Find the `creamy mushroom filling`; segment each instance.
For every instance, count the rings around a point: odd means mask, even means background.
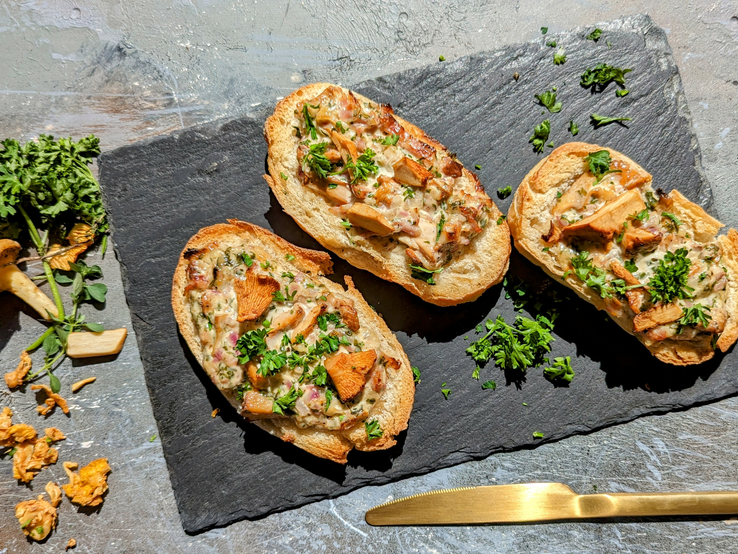
[[[214,245],[189,254],[188,285],[186,293],[203,352],[202,365],[219,388],[233,395],[241,405],[240,412],[250,418],[290,417],[300,428],[318,426],[331,430],[344,429],[367,418],[386,385],[386,367],[397,362],[382,353],[379,338],[373,330],[361,326],[351,298],[332,293],[321,283],[287,263],[244,248],[232,247],[222,250]],[[239,320],[257,313],[252,319]]]
[[[727,322],[727,268],[721,262],[722,250],[716,240],[699,240],[694,229],[672,212],[674,200],[666,194],[654,191],[649,183],[633,174],[623,162],[613,162],[609,167],[618,171],[597,177],[588,170],[558,188],[552,201],[550,231],[542,236],[542,249],[550,253],[567,279],[576,279],[602,297],[608,313],[617,318],[626,316],[632,320],[634,332],[643,334],[648,344],[669,339],[691,341],[714,345]]]
[[[436,270],[448,263],[489,223],[492,204],[478,180],[463,173],[461,164],[445,150],[439,150],[408,133],[394,117],[390,107],[369,102],[361,102],[350,92],[346,93],[340,87],[330,86],[318,96],[299,105],[295,115],[294,133],[300,141],[296,153],[300,165],[299,176],[304,185],[322,194],[333,206],[330,211],[341,219],[335,223],[344,226],[352,241],[370,238],[381,247],[390,248],[399,243],[405,247],[409,262],[433,285],[432,274],[422,270]]]

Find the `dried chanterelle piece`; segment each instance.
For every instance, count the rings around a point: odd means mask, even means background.
[[[69,548],[74,548],[77,544],[76,540],[74,538],[70,538],[65,548],[65,551],[71,549]]]
[[[20,362],[14,371],[6,373],[4,377],[7,385],[9,389],[13,389],[22,385],[25,377],[32,367],[32,360],[28,352],[24,350],[20,356]]]
[[[96,377],[91,377],[75,382],[71,387],[72,392],[75,393],[79,390],[86,385],[96,381]]]
[[[21,249],[20,244],[15,241],[7,239],[0,239],[0,292],[7,291],[17,296],[38,312],[44,319],[50,319],[49,313],[55,317],[59,315],[54,302],[36,286],[30,278],[18,268],[15,262]]]
[[[39,385],[32,385],[30,390],[45,390],[47,397],[45,401],[46,406],[38,406],[37,411],[42,415],[48,415],[57,404],[65,414],[69,414],[69,409],[66,400],[58,394],[53,392],[48,385],[41,384]]]
[[[54,256],[50,259],[49,264],[52,269],[59,269],[67,271],[71,270],[69,263],[76,262],[78,256],[87,250],[94,243],[95,233],[89,225],[85,223],[76,223],[67,236],[67,240],[72,248]],[[49,250],[49,254],[53,254],[57,251],[62,249],[62,245],[57,243],[50,246]]]
[[[106,458],[101,458],[92,461],[86,466],[80,469],[79,474],[72,471],[78,467],[78,464],[73,462],[65,462],[63,466],[70,480],[69,484],[63,486],[64,491],[72,502],[84,506],[96,506],[102,503],[103,499],[103,495],[108,488],[107,481],[107,476],[111,469]]]
[[[57,516],[57,512],[56,508],[61,500],[61,496],[58,485],[50,481],[46,487],[46,491],[49,495],[51,499],[51,503],[45,500],[43,495],[38,495],[37,500],[29,500],[18,503],[15,508],[15,515],[18,520],[25,535],[34,540],[39,541],[45,539],[48,535],[56,526]]]

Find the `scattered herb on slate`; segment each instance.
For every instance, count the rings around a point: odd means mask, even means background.
[[[602,34],[602,30],[598,28],[597,28],[588,35],[586,37],[587,40],[593,40],[591,41],[597,42],[600,38]]]
[[[150,437],[149,442],[152,442],[156,439],[157,435],[155,434]]]
[[[610,82],[614,82],[624,88],[625,82],[625,75],[633,69],[624,69],[601,63],[592,68],[588,69],[582,74],[580,82],[581,86],[588,88],[592,87],[595,92],[601,92],[607,87]]]
[[[445,399],[448,399],[449,394],[451,393],[451,389],[449,388],[443,388],[444,387],[446,387],[446,382],[443,382],[441,386],[442,387],[441,392],[444,395]]]
[[[616,96],[618,97],[622,97],[626,96],[629,92],[629,90],[627,89],[620,89],[616,91]]]
[[[572,136],[576,136],[579,132],[579,128],[577,124],[572,120],[571,119],[568,129]]]
[[[442,62],[444,62],[446,59],[444,55],[440,55],[439,57],[439,61]]]
[[[500,199],[504,199],[508,197],[509,197],[512,192],[512,187],[509,185],[503,188],[499,188],[497,191],[497,194]]]
[[[541,432],[537,431],[532,433],[532,436],[537,439],[541,439],[544,438],[544,434]]]
[[[533,144],[535,151],[539,153],[543,151],[544,146],[549,137],[550,131],[550,121],[546,119],[534,128],[533,134],[528,141]]]
[[[565,51],[563,47],[560,47],[554,55],[553,57],[553,61],[554,65],[561,65],[565,63],[566,62],[566,58]]]
[[[478,164],[477,164],[474,166],[476,170],[481,170],[482,168],[482,166]]]
[[[548,31],[548,27],[541,27],[540,30],[542,35],[546,35]]]
[[[695,290],[687,285],[691,263],[688,257],[686,248],[681,248],[673,252],[666,252],[664,258],[659,261],[659,265],[656,269],[648,284],[648,289],[654,302],[668,303],[675,298],[683,299],[692,297],[691,293]]]
[[[479,380],[480,373],[481,369],[479,365],[477,365],[474,370],[472,374],[472,378],[476,380]]]
[[[416,366],[411,366],[411,369],[413,374],[414,382],[417,386],[421,381],[421,373],[420,369]]]
[[[602,116],[597,114],[593,114],[590,116],[595,128],[617,122],[631,121],[633,119],[628,117],[614,117]]]
[[[482,384],[482,389],[488,390],[487,389],[495,390],[496,388],[496,382],[492,380],[488,380]]]
[[[564,381],[570,384],[575,374],[575,373],[571,365],[571,361],[569,356],[564,357],[555,357],[552,366],[544,369],[544,376],[551,381],[558,380]]]
[[[551,91],[547,91],[541,94],[535,94],[535,97],[541,105],[547,108],[549,112],[553,113],[557,113],[561,111],[562,103],[557,101],[557,93],[552,90]]]
[[[557,42],[555,41],[550,41],[546,43],[546,46],[551,47],[555,47],[557,46]]]
[[[521,316],[516,317],[514,325],[507,324],[503,316],[498,316],[495,321],[487,320],[486,325],[488,332],[468,347],[466,351],[475,361],[485,363],[494,357],[496,365],[506,370],[518,370],[523,372],[542,363],[543,355],[550,351],[550,343],[555,340],[551,334],[555,315],[550,318],[539,314],[534,320]]]

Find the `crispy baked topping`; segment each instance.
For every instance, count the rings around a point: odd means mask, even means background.
[[[376,239],[385,247],[394,241],[405,245],[410,262],[431,270],[443,267],[487,225],[492,204],[474,175],[463,172],[463,166],[447,151],[437,149],[424,141],[429,139],[412,135],[394,117],[391,107],[368,102],[359,102],[353,94],[335,86],[329,86],[319,95],[298,106],[295,113],[299,124],[296,133],[300,140],[296,154],[300,167],[298,175],[302,183],[323,195],[335,205],[330,212],[351,224],[350,239]]]

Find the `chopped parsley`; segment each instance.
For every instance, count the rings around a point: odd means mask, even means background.
[[[288,180],[288,176],[283,172],[280,172],[280,176],[284,181]]]
[[[659,261],[659,265],[656,269],[648,284],[648,288],[654,303],[662,302],[667,303],[676,298],[683,299],[692,297],[691,293],[695,290],[687,285],[691,263],[688,257],[686,248],[681,248],[673,252],[666,252],[664,258]]]
[[[267,351],[267,347],[265,338],[269,330],[265,328],[248,331],[239,338],[236,344],[236,349],[240,354],[238,357],[239,363],[246,364],[249,360],[262,355]]]
[[[325,332],[327,331],[327,327],[329,323],[333,323],[335,327],[339,328],[344,326],[341,322],[340,312],[331,312],[329,313],[318,316],[317,320],[317,324],[320,329]]]
[[[498,188],[497,193],[497,194],[500,199],[504,199],[508,197],[509,197],[512,192],[512,187],[509,185],[503,188]]]
[[[537,439],[541,439],[544,438],[544,434],[543,433],[539,431],[536,431],[532,433],[532,436]]]
[[[563,47],[560,47],[554,55],[553,57],[553,61],[554,65],[561,65],[565,63],[566,62],[566,58],[565,51]]]
[[[608,150],[601,150],[589,154],[583,159],[588,162],[590,171],[595,175],[596,179],[593,184],[593,186],[599,183],[605,175],[613,173],[619,173],[622,171],[609,169],[612,161]]]
[[[421,381],[421,373],[420,369],[416,366],[411,366],[411,368],[413,375],[414,382],[417,386]]]
[[[340,223],[343,227],[347,229],[347,230],[352,228],[352,224],[346,219],[342,219],[342,220]]]
[[[700,304],[695,304],[691,307],[687,308],[683,308],[682,316],[679,321],[679,324],[685,326],[695,326],[700,325],[704,328],[707,328],[711,319],[711,315],[706,312],[710,312],[710,308]]]
[[[619,97],[623,97],[630,93],[628,89],[620,89],[616,91],[616,96]]]
[[[496,382],[492,380],[488,380],[482,384],[482,389],[488,390],[487,389],[495,390],[496,388]]]
[[[436,283],[433,277],[434,274],[442,272],[444,268],[440,268],[433,270],[429,270],[422,266],[414,264],[410,264],[409,266],[411,270],[411,276],[412,278],[424,281],[430,285],[435,285]]]
[[[645,209],[631,216],[632,219],[635,219],[641,222],[645,221],[649,216],[649,212],[647,207]]]
[[[343,134],[348,130],[348,128],[344,126],[342,122],[340,121],[336,121],[335,125],[334,123],[334,128]]]
[[[579,128],[577,124],[572,120],[571,119],[568,129],[572,136],[576,136],[579,132]]]
[[[497,224],[498,226],[502,224],[506,219],[506,214],[501,214],[503,215],[500,215],[497,221]]]
[[[596,128],[616,122],[632,121],[632,118],[626,117],[615,117],[603,116],[596,114],[591,114],[590,117],[595,128]]]
[[[594,28],[596,29],[586,36],[586,40],[591,40],[595,42],[597,42],[600,38],[602,34],[602,30],[598,28]]]
[[[631,274],[635,273],[638,269],[637,265],[631,260],[625,260],[624,265],[625,269],[629,271]]]
[[[293,261],[295,260],[295,256],[291,254],[286,254],[285,256],[285,260],[288,261]]]
[[[327,142],[322,142],[309,145],[309,152],[304,156],[303,164],[310,168],[319,178],[325,179],[328,175],[332,168],[332,164],[325,155],[325,151],[328,144]]]
[[[445,213],[442,212],[441,217],[438,223],[437,224],[437,230],[436,243],[439,240],[445,224],[446,220]]]
[[[557,42],[555,41],[548,41],[550,42],[546,42],[546,46],[551,47],[555,47],[557,46]]]
[[[574,274],[583,282],[597,293],[604,299],[623,294],[632,288],[642,287],[644,285],[636,285],[626,286],[625,280],[619,279],[607,280],[605,271],[593,264],[588,251],[582,251],[570,259],[572,265]]]
[[[548,27],[541,27],[540,30],[542,35],[546,35],[548,31]]]
[[[444,62],[446,59],[444,55],[440,55],[439,57],[439,61],[442,62]]]
[[[466,351],[476,362],[486,362],[493,358],[498,366],[506,370],[518,370],[523,372],[540,364],[545,353],[550,352],[550,343],[555,340],[551,334],[555,317],[549,318],[539,314],[534,321],[522,316],[517,316],[513,326],[507,324],[502,316],[498,316],[494,323],[491,319],[486,322],[487,333],[468,347]]]
[[[374,419],[374,420],[364,422],[368,440],[371,440],[383,437],[383,431],[378,420]]]
[[[327,412],[333,397],[333,393],[331,388],[327,388],[325,392],[325,411]]]
[[[541,105],[547,108],[550,113],[557,113],[561,111],[562,103],[557,101],[557,93],[552,90],[550,91],[546,91],[541,94],[534,94],[535,97]]]
[[[552,366],[544,369],[544,376],[548,379],[552,381],[556,379],[570,383],[575,375],[575,373],[571,365],[571,361],[569,356],[564,357],[555,357]]]
[[[279,372],[287,363],[287,359],[286,355],[275,350],[269,350],[264,353],[256,373],[262,376],[272,376]]]
[[[600,63],[593,68],[588,69],[581,75],[580,86],[587,88],[591,87],[593,91],[600,92],[604,90],[610,82],[614,82],[623,87],[625,86],[625,75],[633,69],[622,69],[604,63]]]
[[[474,166],[476,170],[481,170],[482,168],[483,167],[479,164],[477,164]]]
[[[274,399],[271,412],[284,415],[286,411],[292,411],[294,410],[297,399],[303,395],[303,391],[294,386],[284,395]]]
[[[550,121],[546,119],[534,128],[533,135],[529,138],[529,142],[533,144],[535,151],[539,153],[543,151],[544,146],[549,137],[550,131]]]
[[[354,175],[350,182],[353,184],[359,181],[364,181],[371,175],[378,171],[378,166],[372,161],[376,154],[368,147],[354,162],[349,154],[346,163],[343,168],[331,174],[340,174],[348,170],[352,171]]]
[[[327,371],[324,366],[319,364],[314,369],[308,377],[308,379],[318,386],[326,386],[328,377]]]
[[[443,388],[447,386],[446,382],[443,382],[441,386],[441,391],[444,396],[445,399],[448,399],[449,394],[452,392],[450,388]]]
[[[477,365],[474,370],[472,374],[472,378],[476,380],[479,380],[480,373],[481,369],[479,365]],[[468,339],[468,337],[465,337],[465,339]]]
[[[250,268],[253,264],[253,259],[252,255],[250,255],[244,252],[244,253],[239,254],[243,262],[246,266]]]
[[[413,188],[409,186],[405,185],[403,185],[403,197],[406,201],[415,197],[415,192]]]
[[[666,211],[661,211],[662,218],[670,220],[670,223],[668,223],[668,227],[673,231],[677,231],[682,223],[674,214]]]
[[[380,139],[374,139],[374,141],[382,144],[388,146],[396,145],[399,139],[399,135],[397,134],[392,134]]]
[[[313,140],[317,140],[317,129],[313,118],[310,114],[308,110],[309,103],[308,105],[307,101],[303,106],[303,116],[307,133]],[[311,105],[309,106],[315,109],[319,109],[320,105],[314,106]]]

